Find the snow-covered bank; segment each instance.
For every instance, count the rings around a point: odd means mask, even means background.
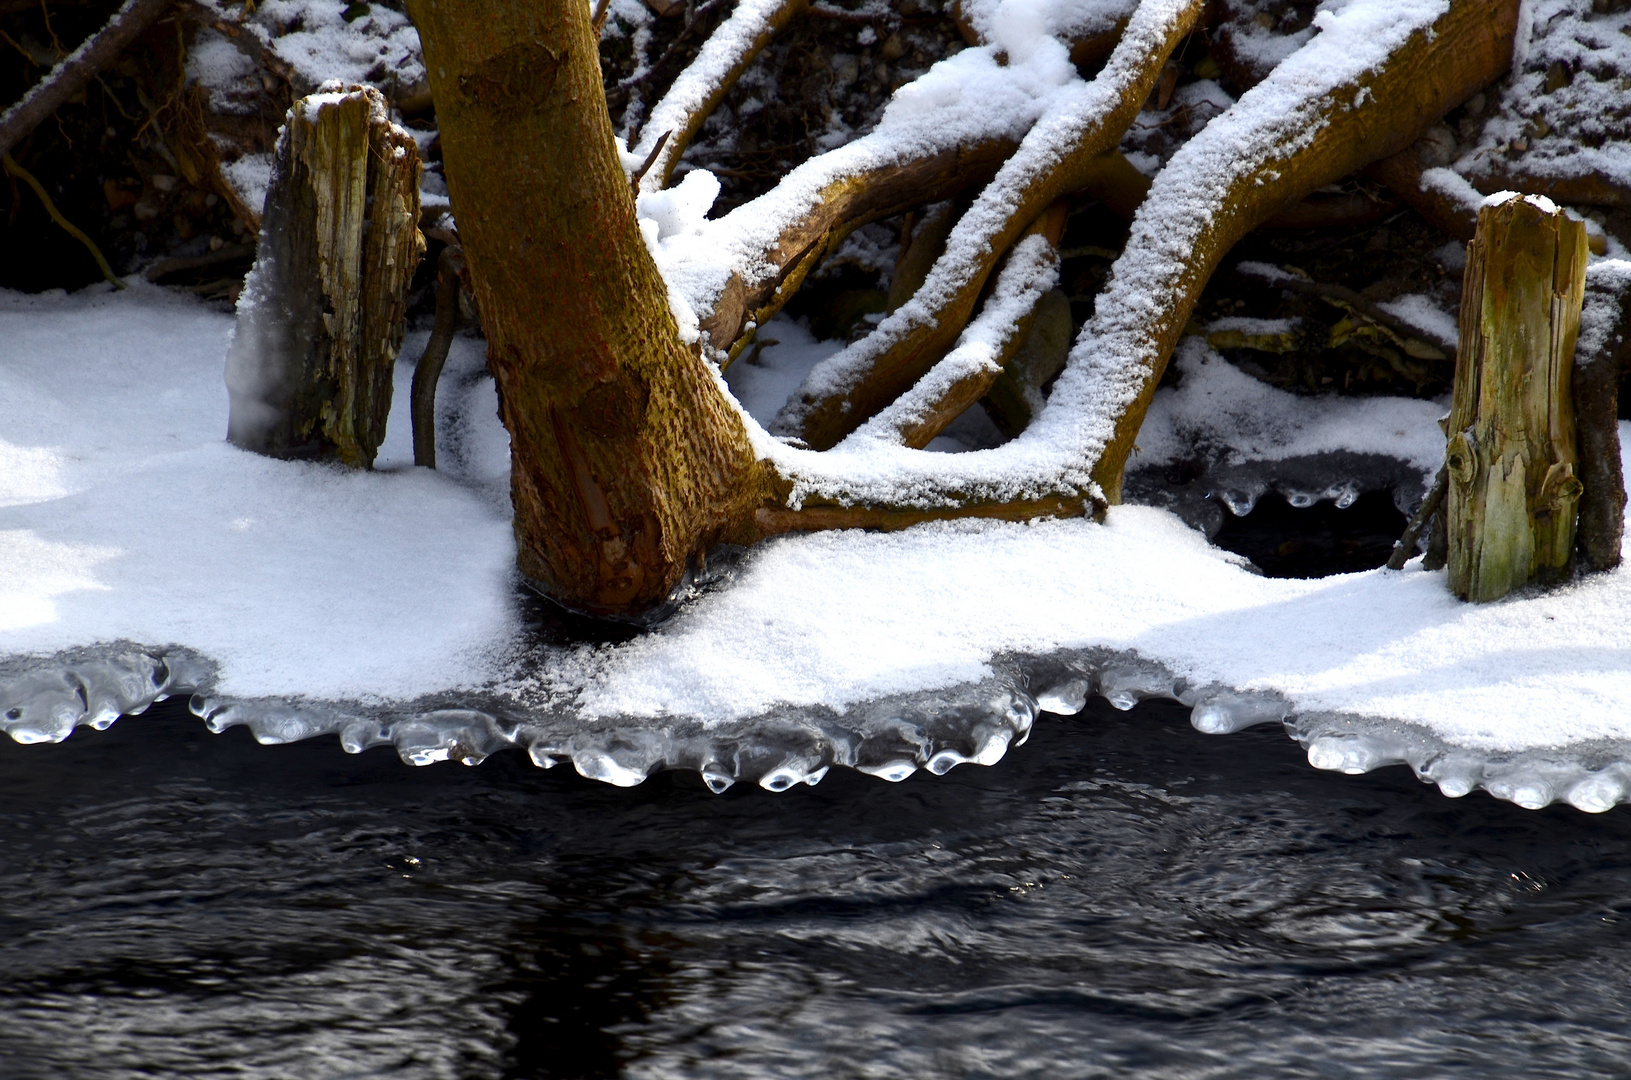
[[[522,627],[508,524],[506,444],[476,344],[463,342],[444,377],[442,430],[447,466],[438,473],[410,468],[406,416],[395,417],[376,473],[263,459],[225,446],[226,400],[221,374],[230,318],[143,285],[129,292],[0,299],[0,654],[9,672],[72,648],[119,641],[187,649],[215,662],[215,698],[330,700],[357,716],[414,700],[527,703],[578,729],[662,732],[812,708],[829,717],[865,713],[878,698],[988,684],[1007,657],[1091,650],[1138,656],[1196,686],[1277,692],[1295,713],[1373,718],[1417,725],[1445,743],[1485,754],[1631,742],[1631,571],[1599,575],[1560,590],[1476,607],[1454,601],[1439,574],[1375,571],[1311,581],[1263,579],[1163,510],[1115,507],[1107,522],[955,523],[886,535],[848,532],[776,539],[744,556],[731,579],[700,597],[660,630],[617,646],[563,648],[528,644]],[[1206,381],[1197,359],[1189,382],[1153,413],[1169,440],[1213,387],[1259,425],[1238,442],[1265,457],[1299,446],[1347,445],[1316,430],[1265,432],[1264,388]],[[1367,418],[1427,416],[1430,404],[1337,401],[1315,418],[1327,434]],[[1420,433],[1375,431],[1367,435],[1414,457]],[[769,349],[758,376],[774,382],[776,356]],[[0,723],[25,736],[20,713]]]

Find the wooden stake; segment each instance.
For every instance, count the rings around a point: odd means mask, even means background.
[[[1480,210],[1475,238],[1469,245],[1460,319],[1461,348],[1456,370],[1446,463],[1450,481],[1446,502],[1450,586],[1457,596],[1474,601],[1492,601],[1532,581],[1554,582],[1571,572],[1578,497],[1576,430],[1571,379],[1583,294],[1588,241],[1584,227],[1543,198],[1511,194],[1501,202],[1493,199]]]

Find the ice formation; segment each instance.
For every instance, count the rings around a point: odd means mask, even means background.
[[[262,458],[222,444],[227,402],[220,375],[231,320],[190,300],[137,284],[126,294],[0,296],[0,334],[9,347],[0,375],[0,411],[17,419],[1,437],[0,724],[19,740],[50,740],[183,691],[216,728],[245,722],[266,742],[332,732],[351,750],[390,742],[410,761],[472,760],[511,745],[613,782],[631,782],[662,766],[696,768],[717,788],[742,780],[783,787],[844,763],[889,777],[993,758],[1022,738],[1040,709],[1067,712],[1095,693],[1124,706],[1151,695],[1189,702],[1202,731],[1282,719],[1318,765],[1353,770],[1404,760],[1454,795],[1482,787],[1532,806],[1558,797],[1598,810],[1626,797],[1631,744],[1631,574],[1621,569],[1557,591],[1474,607],[1453,600],[1438,573],[1377,571],[1312,581],[1263,579],[1161,509],[1114,507],[1105,526],[1078,521],[947,524],[888,534],[844,532],[782,538],[745,554],[665,628],[618,645],[553,645],[536,640],[514,579],[506,443],[477,343],[462,339],[449,362],[439,420],[447,461],[436,473],[411,468],[406,423],[398,416],[373,474]],[[1417,452],[1355,413],[1304,414],[1191,351],[1182,362],[1203,369],[1181,392],[1241,402],[1216,412],[1219,438],[1232,418],[1260,422],[1241,451],[1270,454],[1351,441],[1401,455]],[[755,378],[788,384],[827,349],[779,323],[768,332],[788,340],[731,372],[745,400],[776,402]],[[1153,420],[1176,439],[1184,417],[1212,413],[1163,390]],[[1351,401],[1345,406],[1414,418],[1430,404]]]

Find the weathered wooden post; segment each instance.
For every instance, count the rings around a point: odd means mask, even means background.
[[[1586,229],[1545,198],[1508,193],[1490,198],[1479,211],[1476,236],[1469,245],[1460,316],[1461,347],[1456,368],[1446,461],[1449,480],[1445,509],[1448,532],[1449,584],[1458,597],[1475,601],[1492,601],[1532,581],[1549,582],[1564,578],[1571,569],[1579,495],[1575,419],[1571,378],[1583,296],[1587,251]]]
[[[425,245],[418,228],[421,165],[412,136],[390,122],[386,101],[376,89],[352,86],[314,94],[293,104],[279,144],[263,217],[256,262],[245,284],[226,372],[231,401],[228,439],[237,446],[278,457],[333,458],[357,467],[370,467],[383,437],[391,400],[393,367],[403,338],[406,292]]]

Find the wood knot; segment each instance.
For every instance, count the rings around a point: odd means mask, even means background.
[[[1452,481],[1460,487],[1467,487],[1472,484],[1478,473],[1479,456],[1477,443],[1471,431],[1464,431],[1453,437],[1449,442],[1446,455],[1446,469]]]
[[[1584,490],[1582,483],[1576,476],[1572,464],[1564,462],[1555,462],[1549,468],[1541,486],[1539,497],[1539,506],[1556,511],[1565,511],[1578,501]]]

